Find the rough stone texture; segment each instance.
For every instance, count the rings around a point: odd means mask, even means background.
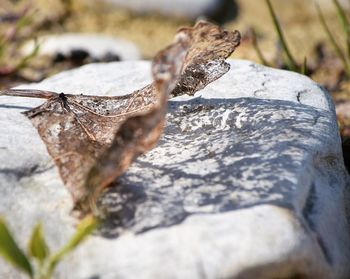
[[[182,0],[130,0],[126,1],[120,0],[103,0],[106,2],[116,6],[117,7],[125,8],[137,13],[145,14],[146,13],[159,13],[166,16],[174,16],[183,17],[191,19],[196,19],[202,16],[209,16],[209,17],[220,14],[225,13],[225,9],[229,8],[233,8],[232,13],[236,13],[235,9],[238,9],[235,5],[233,0],[198,0],[194,1]]]
[[[51,56],[62,55],[66,57],[69,57],[73,51],[86,51],[92,59],[99,60],[105,60],[111,57],[118,57],[118,60],[136,60],[140,59],[140,53],[137,47],[130,42],[124,40],[102,35],[92,34],[66,33],[67,34],[55,35],[49,35],[40,37],[38,41],[40,45],[39,54]],[[32,52],[35,45],[33,41],[29,41],[23,46],[21,50],[24,55],[27,55]]]
[[[123,177],[101,197],[99,203],[105,214],[106,221],[100,232],[101,236],[92,237],[61,264],[56,274],[58,278],[108,278],[298,278],[292,276],[304,276],[308,278],[346,278],[350,277],[349,177],[344,167],[334,109],[327,92],[306,77],[293,73],[268,68],[245,61],[231,61],[231,71],[192,97],[179,97],[169,103],[168,123],[161,141],[155,149],[139,159]],[[73,218],[69,216],[71,201],[43,144],[32,125],[20,112],[42,101],[18,98],[0,97],[0,200],[0,213],[5,215],[23,248],[37,219],[42,220],[51,247],[59,247],[73,231]],[[148,83],[150,79],[149,62],[124,62],[118,63],[88,65],[76,70],[61,73],[39,84],[27,85],[22,87],[53,90],[58,92],[114,95],[127,93]],[[0,278],[18,278],[9,266],[0,262]]]

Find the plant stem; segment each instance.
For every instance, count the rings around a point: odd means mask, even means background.
[[[18,97],[37,98],[48,99],[59,96],[59,94],[50,91],[25,89],[7,89],[5,90],[0,90],[0,96],[14,96]]]
[[[296,71],[298,67],[296,62],[291,53],[289,49],[285,39],[280,25],[270,0],[265,0],[267,4],[270,14],[272,18],[273,22],[275,28],[280,41],[283,49],[288,59],[288,63],[291,68],[291,70]]]
[[[307,58],[305,55],[303,63],[301,70],[301,74],[306,75],[307,75]]]
[[[350,77],[350,68],[346,59],[340,47],[337,43],[329,28],[327,24],[320,8],[318,4],[316,2],[316,6],[318,13],[319,18],[324,29],[328,37],[328,38],[333,46],[338,57],[342,62],[344,69],[348,77]]]
[[[260,48],[258,43],[257,38],[256,32],[254,28],[251,28],[252,34],[252,40],[253,46],[262,64],[266,66],[269,66],[269,64],[265,58]]]
[[[348,59],[350,59],[350,28],[348,20],[343,7],[340,4],[338,0],[333,0],[333,2],[336,7],[338,16],[340,20],[343,27],[344,32],[346,37],[347,55]]]

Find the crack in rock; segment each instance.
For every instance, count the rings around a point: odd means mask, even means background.
[[[302,94],[304,94],[308,92],[308,91],[306,88],[305,90],[299,91],[297,93],[296,98],[299,103],[302,104],[301,99]]]

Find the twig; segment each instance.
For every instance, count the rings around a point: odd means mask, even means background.
[[[0,96],[14,96],[21,97],[36,98],[49,99],[53,97],[56,97],[60,94],[55,93],[55,92],[39,90],[19,89],[10,89],[6,90],[0,90]]]

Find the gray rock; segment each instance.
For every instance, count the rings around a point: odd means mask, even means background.
[[[193,20],[199,17],[204,16],[214,17],[213,16],[221,14],[227,14],[229,8],[233,11],[229,11],[233,17],[236,12],[237,8],[233,0],[198,0],[194,1],[182,0],[131,0],[127,1],[119,0],[103,0],[106,2],[121,8],[125,8],[140,14],[157,13],[167,16],[183,17],[188,18]]]
[[[125,175],[100,197],[99,206],[104,209],[105,222],[98,236],[93,236],[60,264],[56,274],[57,278],[161,278],[291,278],[296,275],[311,278],[346,278],[350,277],[349,176],[344,167],[334,107],[326,91],[306,77],[290,72],[267,68],[247,61],[230,60],[232,70],[193,97],[183,96],[170,101],[168,119],[164,135],[156,148],[136,161]],[[74,220],[69,214],[72,204],[43,143],[30,123],[20,112],[42,102],[38,100],[0,97],[0,200],[0,213],[5,216],[21,245],[25,247],[31,229],[38,220],[42,220],[49,243],[53,250],[63,244],[74,231]],[[149,62],[121,62],[106,64],[94,64],[59,74],[38,84],[25,85],[21,87],[53,90],[58,92],[109,95],[125,94],[145,85],[151,80]],[[0,261],[0,278],[20,278],[9,266]]]
[[[88,55],[91,59],[100,61],[113,59],[118,61],[123,60],[137,60],[141,57],[140,52],[134,44],[125,40],[119,39],[112,37],[95,34],[65,33],[66,34],[54,35],[48,35],[40,37],[38,40],[40,46],[39,51],[39,55],[46,55],[54,57],[61,56],[68,58],[75,55]],[[31,53],[35,47],[35,43],[31,40],[24,44],[21,50],[24,56]]]

